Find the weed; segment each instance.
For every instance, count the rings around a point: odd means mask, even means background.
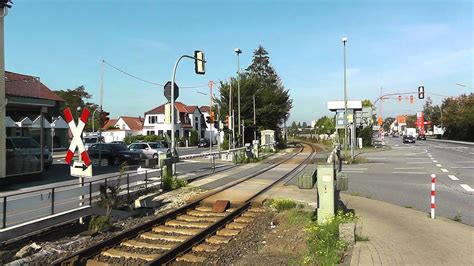
[[[330,219],[325,224],[319,224],[316,222],[311,222],[310,226],[306,229],[309,235],[308,240],[308,254],[305,256],[304,263],[314,265],[334,265],[340,262],[347,247],[347,243],[339,239],[339,224],[351,222],[357,219],[353,213],[343,213],[341,210],[337,215]]]
[[[457,222],[462,222],[462,215],[459,213],[458,213],[454,216],[453,220]]]
[[[358,192],[352,192],[351,195],[354,196],[360,196],[362,195]]]
[[[98,232],[103,232],[109,230],[111,227],[112,226],[111,217],[110,215],[105,215],[107,216],[94,216],[91,220],[89,224],[89,229]]]
[[[284,211],[282,210],[287,210],[295,208],[298,205],[293,200],[287,199],[273,199],[269,206],[275,209],[279,212]]]
[[[407,206],[409,205],[403,207],[410,209],[414,207],[410,206]]]
[[[369,238],[366,236],[364,236],[356,234],[356,241],[369,241]]]

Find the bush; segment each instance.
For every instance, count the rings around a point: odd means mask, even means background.
[[[189,145],[192,146],[196,146],[198,143],[198,132],[194,130],[192,131],[191,132],[190,138],[189,141]]]
[[[164,140],[165,139],[161,136],[155,135],[134,135],[132,136],[126,136],[123,141],[128,145],[132,143],[141,141],[150,142],[155,142],[160,140]]]
[[[358,135],[358,137],[362,138],[363,143],[363,147],[368,147],[372,146],[372,134],[373,136],[372,127],[370,126],[366,126],[368,127],[363,128]]]
[[[279,212],[295,208],[297,204],[293,200],[289,199],[275,199],[271,201],[270,206],[275,209]]]
[[[94,216],[91,220],[89,224],[89,230],[92,230],[98,232],[103,232],[108,230],[112,227],[111,216],[107,215],[108,216]]]
[[[309,234],[308,239],[308,253],[304,260],[305,264],[318,265],[335,265],[339,263],[343,257],[343,253],[347,247],[347,243],[339,239],[339,224],[351,222],[357,219],[356,218],[353,213],[347,213],[345,214],[340,210],[337,215],[324,224],[320,225],[316,221],[312,222],[308,228],[306,229]]]

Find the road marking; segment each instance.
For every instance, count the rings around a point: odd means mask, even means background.
[[[361,174],[365,172],[363,171],[348,171],[342,170],[342,172],[349,173],[360,173]]]
[[[474,155],[474,153],[472,152],[468,152],[473,155]]]
[[[450,168],[457,169],[474,169],[474,167],[452,167]]]
[[[465,184],[461,184],[459,185],[467,191],[470,192],[474,192],[474,189],[469,186],[470,185]]]
[[[448,175],[448,176],[451,180],[455,181],[459,180],[456,176],[452,175]]]
[[[437,160],[433,160],[433,163],[438,163],[438,161]]]
[[[381,162],[373,162],[371,163],[359,163],[359,165],[382,165],[386,163]]]
[[[436,164],[437,167],[442,167],[442,165],[440,164]]]
[[[427,173],[425,172],[391,172],[394,174],[421,174],[419,175],[423,174],[423,175]]]
[[[367,168],[344,168],[341,170],[354,171],[365,171],[369,169]]]
[[[432,164],[432,162],[407,162],[407,164]]]
[[[441,171],[445,173],[449,172],[447,169],[443,168],[441,168]]]
[[[406,160],[426,160],[429,158],[420,158],[417,157],[413,158],[406,158]]]
[[[394,170],[412,170],[421,169],[425,169],[425,167],[401,167],[399,168],[394,168]]]
[[[474,163],[474,161],[459,161],[455,163],[459,164],[472,163]]]

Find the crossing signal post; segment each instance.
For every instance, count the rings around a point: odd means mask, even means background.
[[[424,99],[425,92],[424,87],[425,86],[419,86],[418,89],[418,98],[420,99]]]

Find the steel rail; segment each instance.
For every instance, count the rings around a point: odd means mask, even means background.
[[[148,265],[163,265],[172,261],[178,256],[193,248],[192,247],[196,244],[200,243],[205,240],[206,237],[213,234],[228,223],[241,214],[250,207],[252,200],[266,192],[276,184],[283,180],[297,171],[309,160],[311,159],[315,151],[314,147],[310,144],[306,143],[305,144],[311,147],[312,151],[309,156],[305,159],[289,172],[284,175],[256,193],[251,197],[244,202],[244,204],[212,225],[203,230],[199,233],[187,239],[186,241],[179,244],[172,249],[167,251],[156,259],[150,262]],[[303,147],[297,154],[301,153],[304,149]],[[290,157],[293,158],[294,156]]]
[[[124,241],[135,237],[144,232],[151,230],[156,225],[164,223],[166,220],[175,218],[179,215],[197,206],[202,200],[243,182],[254,177],[262,174],[278,166],[291,159],[301,152],[304,149],[303,148],[297,153],[293,154],[279,162],[274,164],[246,177],[230,183],[218,189],[211,191],[210,193],[206,193],[192,202],[168,213],[158,217],[143,224],[138,225],[117,235],[95,244],[93,246],[83,249],[63,258],[61,258],[53,262],[52,265],[60,265],[64,266],[77,265],[86,265],[88,259],[106,249],[117,245]]]

